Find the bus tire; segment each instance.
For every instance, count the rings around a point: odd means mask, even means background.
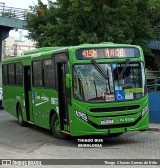
[[[52,116],[51,121],[51,130],[54,137],[58,139],[63,139],[63,140],[67,139],[68,136],[65,134],[61,132],[60,131],[60,125],[58,117],[56,113],[55,112]]]
[[[17,115],[18,121],[20,126],[25,126],[26,124],[26,123],[23,119],[22,109],[20,105],[19,104],[17,111]]]
[[[109,134],[106,136],[111,137],[117,137],[123,134],[124,133],[111,133],[113,134]]]

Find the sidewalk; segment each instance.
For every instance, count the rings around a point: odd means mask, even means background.
[[[149,131],[156,131],[160,132],[160,123],[149,123]]]

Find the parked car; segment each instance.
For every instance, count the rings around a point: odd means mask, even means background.
[[[0,88],[0,110],[2,107],[2,103],[3,95],[3,91],[1,87]]]

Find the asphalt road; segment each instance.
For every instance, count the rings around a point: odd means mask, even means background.
[[[50,132],[50,131],[31,125],[27,127],[20,127],[17,121],[18,120],[3,110],[0,110],[0,159],[160,159],[160,131],[132,132],[126,133],[121,136],[116,138],[102,137],[97,137],[95,138],[104,141],[101,143],[102,147],[96,148],[79,148],[78,145],[79,144],[77,139],[91,139],[96,140],[92,137],[85,137],[71,138],[68,140],[59,140],[54,138]],[[80,166],[71,166],[74,167],[82,167]],[[86,166],[89,167],[97,167],[95,166]],[[108,167],[114,167],[113,165]],[[124,167],[123,165],[118,167]],[[154,167],[153,165],[148,167]],[[58,167],[63,167],[61,166],[55,166]]]

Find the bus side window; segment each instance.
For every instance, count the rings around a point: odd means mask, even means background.
[[[9,64],[8,67],[9,83],[9,85],[15,85],[15,65],[13,64]]]
[[[8,83],[8,68],[7,64],[5,65],[3,65],[2,68],[2,75],[3,85],[7,85]]]
[[[18,85],[22,86],[23,84],[23,68],[22,63],[16,63],[15,65],[16,71],[15,69],[16,81],[16,85]]]
[[[43,60],[43,70],[44,84],[45,87],[54,88],[55,88],[55,69],[54,62],[53,58],[51,59],[47,59]]]
[[[33,61],[32,67],[33,71],[33,86],[37,87],[41,87],[43,85],[42,78],[42,62],[40,61]]]

